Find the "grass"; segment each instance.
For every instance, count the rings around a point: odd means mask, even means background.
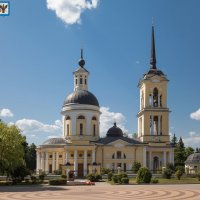
[[[199,182],[197,178],[185,177],[183,177],[179,180],[176,178],[167,179],[163,178],[157,178],[159,181],[160,182],[156,184],[200,184],[200,180]],[[136,178],[131,178],[129,182],[131,184],[137,184],[136,182]]]

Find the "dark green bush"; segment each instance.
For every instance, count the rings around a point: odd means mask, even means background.
[[[125,178],[125,177],[121,179],[121,183],[124,184],[129,184],[129,178]]]
[[[93,174],[88,174],[86,178],[92,182],[97,182],[101,180],[102,178],[100,174],[96,174],[92,173]]]
[[[198,178],[198,181],[200,181],[200,171],[196,173],[196,177]]]
[[[119,183],[119,179],[118,174],[117,176],[116,174],[112,176],[112,181],[115,183]]]
[[[177,170],[175,174],[178,180],[180,180],[182,175],[183,175],[182,171],[181,170]]]
[[[139,162],[134,162],[132,167],[132,171],[135,173],[137,173],[141,166],[141,163]]]
[[[40,174],[39,176],[39,180],[42,181],[44,180],[45,176],[44,174]]]
[[[152,175],[149,169],[145,167],[141,167],[138,172],[137,174],[136,181],[138,183],[150,183],[151,181],[151,179]]]
[[[173,163],[169,163],[166,165],[166,169],[169,169],[173,171],[174,173],[175,171],[175,167]]]
[[[33,183],[34,185],[37,181],[37,177],[35,176],[31,176],[32,185]]]
[[[158,182],[159,184],[159,180],[155,177],[151,179],[151,183],[157,184]]]
[[[107,168],[101,168],[101,174],[107,174],[112,171],[110,170],[112,169]]]
[[[183,166],[176,166],[176,171],[178,171],[179,170],[183,175],[185,171],[185,167]]]
[[[163,173],[163,177],[167,179],[171,179],[171,177],[173,173],[174,172],[170,169],[165,169]]]
[[[53,180],[49,180],[49,185],[66,185],[66,179],[51,179]]]
[[[109,172],[107,177],[109,182],[110,181],[112,180],[113,173],[111,172]]]
[[[61,175],[61,178],[66,179],[67,179],[67,176],[65,175]]]

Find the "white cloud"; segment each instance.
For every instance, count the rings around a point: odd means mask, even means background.
[[[82,22],[81,21],[81,14],[84,10],[88,9],[90,10],[96,8],[99,0],[47,0],[47,7],[50,11],[51,10],[55,11],[56,14],[58,18],[59,18],[64,22],[69,25]]]
[[[23,134],[28,135],[35,135],[35,133],[39,133],[43,132],[50,133],[57,133],[62,131],[62,124],[60,120],[56,120],[54,124],[51,125],[42,123],[36,120],[30,119],[23,119],[16,121],[15,125],[21,130],[23,131]]]
[[[191,118],[196,120],[200,120],[200,109],[198,109],[198,110],[190,114],[190,116]]]
[[[190,130],[189,135],[188,137],[184,138],[183,139],[185,146],[190,146],[194,148],[199,147],[200,141],[200,134],[197,133],[193,131],[191,131]]]
[[[7,109],[3,108],[5,109],[0,110],[0,117],[12,117],[15,115],[10,111],[12,110]]]
[[[121,113],[117,113],[113,112],[110,111],[110,108],[106,107],[101,107],[100,110],[102,113],[100,119],[100,134],[101,136],[105,136],[109,128],[111,128],[113,126],[114,122],[116,122],[118,127],[120,127],[123,131],[124,132],[128,132],[128,131],[125,127],[124,125],[126,121],[126,120],[125,116]]]

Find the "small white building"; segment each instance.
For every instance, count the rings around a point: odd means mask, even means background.
[[[186,161],[185,162],[185,170],[186,174],[196,174],[199,170],[200,172],[200,153],[194,153],[190,155],[189,155]]]

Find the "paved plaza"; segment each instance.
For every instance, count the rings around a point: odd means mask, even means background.
[[[180,185],[114,185],[110,185],[106,183],[98,183],[94,186],[18,186],[4,187],[0,187],[0,200],[62,200],[99,200],[103,199],[108,200],[124,200],[128,199],[141,200],[158,200],[181,200],[185,199],[192,200],[200,200],[200,184]]]

